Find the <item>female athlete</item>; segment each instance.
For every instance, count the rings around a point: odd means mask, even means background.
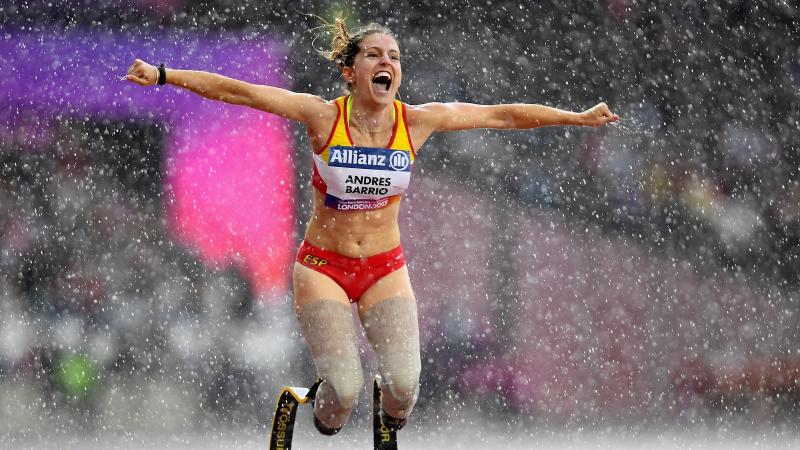
[[[324,434],[335,434],[348,421],[364,383],[350,303],[355,303],[367,337],[376,354],[381,378],[381,413],[384,424],[395,431],[404,425],[418,397],[421,364],[416,302],[405,263],[398,224],[399,202],[408,186],[412,165],[419,150],[433,132],[482,128],[505,129],[527,129],[556,125],[601,126],[619,119],[603,102],[579,114],[536,104],[481,105],[464,103],[405,104],[395,99],[402,81],[401,52],[392,31],[373,23],[351,33],[340,19],[331,25],[334,37],[328,59],[337,64],[350,94],[330,101],[312,95],[236,80],[212,73],[157,67],[136,59],[125,79],[143,86],[167,83],[184,88],[207,98],[263,110],[302,123],[307,129],[313,152],[313,211],[293,269],[293,283],[298,319],[321,381],[314,405],[314,425]]]

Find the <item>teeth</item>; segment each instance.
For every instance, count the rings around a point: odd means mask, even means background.
[[[389,78],[391,81],[391,75],[389,72],[385,71],[382,71],[377,73],[373,76],[373,80],[381,76],[385,76]]]

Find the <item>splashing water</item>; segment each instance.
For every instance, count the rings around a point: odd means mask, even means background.
[[[635,135],[642,134],[648,131],[653,131],[651,130],[647,130],[645,124],[641,123],[634,119],[621,119],[617,121],[610,123],[609,126],[622,134],[627,135]]]

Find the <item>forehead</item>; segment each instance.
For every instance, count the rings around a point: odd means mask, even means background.
[[[387,51],[395,51],[399,52],[399,47],[395,39],[391,36],[381,33],[374,33],[376,34],[371,34],[363,38],[359,44],[360,49],[362,50],[370,48],[378,48]]]

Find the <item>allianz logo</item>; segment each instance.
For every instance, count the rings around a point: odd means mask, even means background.
[[[404,171],[410,166],[410,159],[406,151],[378,149],[378,152],[374,151],[366,151],[356,148],[342,148],[334,147],[330,149],[328,165],[345,165],[368,166],[384,169],[388,167],[396,171]]]

